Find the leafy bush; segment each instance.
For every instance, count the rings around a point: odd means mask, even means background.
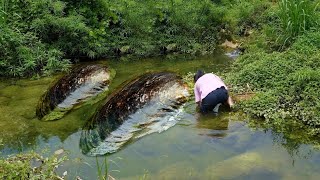
[[[119,49],[124,46],[129,46],[134,54],[148,55],[158,53],[162,51],[165,53],[172,52],[195,53],[201,51],[212,51],[217,42],[217,35],[219,27],[221,23],[221,12],[217,13],[216,8],[209,0],[201,1],[194,0],[190,1],[181,1],[173,0],[169,3],[163,0],[155,2],[150,0],[142,2],[131,0],[127,0],[125,1],[110,1],[110,8],[114,10],[118,16],[119,21],[112,28],[113,38],[110,38],[115,49]]]
[[[0,38],[0,76],[31,76],[38,73],[48,73],[66,70],[69,65],[69,60],[63,59],[64,53],[57,48],[43,42],[38,33],[32,29],[31,25],[34,20],[39,18],[45,14],[47,9],[49,11],[50,7],[48,7],[49,1],[14,1],[4,0],[2,5],[3,9],[1,15],[2,20],[0,25],[1,29]]]
[[[75,1],[41,0],[12,1],[8,0],[4,0],[2,4],[1,19],[1,34],[0,49],[2,49],[0,56],[0,75],[7,76],[30,76],[38,73],[43,74],[49,74],[57,71],[66,70],[69,66],[70,62],[64,58],[76,59],[83,56],[93,58],[105,55],[110,51],[109,46],[105,45],[108,39],[104,30],[108,25],[105,24],[109,22],[109,12],[105,1],[88,1],[82,4]]]
[[[91,0],[85,1],[63,0],[27,0],[23,1],[11,0],[2,0],[0,15],[1,37],[0,49],[4,49],[0,55],[0,63],[1,75],[8,76],[27,76],[36,73],[48,73],[66,69],[69,63],[65,58],[74,61],[84,58],[89,58],[93,59],[110,56],[130,54],[148,56],[163,53],[182,53],[199,54],[213,52],[217,44],[232,36],[232,33],[243,33],[249,27],[259,26],[260,18],[265,10],[270,6],[270,2],[263,0],[248,0],[244,1],[226,0],[221,1],[201,0],[162,0],[158,1],[148,0],[143,1],[131,0]]]
[[[62,59],[63,53],[57,49],[49,48],[44,44],[39,41],[35,34],[31,33],[23,33],[16,31],[2,25],[0,36],[0,76],[30,76],[37,73],[44,72],[48,73],[58,71],[62,71],[67,69],[70,61]]]

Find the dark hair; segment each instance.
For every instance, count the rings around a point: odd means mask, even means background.
[[[200,77],[204,75],[204,72],[202,70],[198,70],[194,76],[194,82],[196,82]]]

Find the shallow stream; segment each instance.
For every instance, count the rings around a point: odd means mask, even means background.
[[[154,133],[133,141],[126,145],[118,152],[107,156],[91,157],[82,154],[79,147],[81,128],[103,101],[96,103],[88,103],[76,108],[61,120],[50,122],[43,122],[38,120],[35,115],[36,107],[39,99],[52,82],[62,75],[58,75],[35,80],[30,79],[18,80],[2,79],[0,83],[0,155],[6,157],[7,155],[34,150],[42,153],[51,154],[57,150],[64,149],[68,154],[69,160],[59,170],[59,174],[68,171],[68,179],[74,179],[78,176],[84,179],[97,179],[98,172],[97,165],[102,166],[107,159],[109,173],[116,179],[320,179],[320,148],[308,143],[301,144],[292,143],[281,134],[268,129],[260,128],[253,125],[252,121],[260,121],[249,119],[241,113],[223,112],[218,115],[200,115],[195,110],[195,105],[192,100],[185,105],[184,114],[176,125],[161,133]],[[221,73],[228,70],[233,60],[223,55],[218,54],[209,56],[195,57],[161,57],[149,59],[131,60],[106,60],[95,63],[107,64],[116,71],[116,75],[110,86],[110,92],[125,81],[148,71],[173,71],[183,75],[189,72],[194,72],[198,69],[203,69],[209,72],[216,72]],[[289,136],[299,136],[300,132],[293,130]]]

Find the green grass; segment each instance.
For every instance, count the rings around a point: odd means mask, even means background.
[[[108,173],[108,163],[107,158],[105,155],[103,164],[100,164],[97,155],[96,157],[96,163],[98,176],[99,180],[108,180],[110,175]]]
[[[282,44],[282,48],[287,45],[292,43],[296,37],[313,28],[316,28],[319,24],[318,20],[319,16],[317,11],[318,3],[308,0],[279,0],[279,13],[278,13],[280,20],[280,24],[281,30],[283,34],[279,40],[280,40]]]
[[[56,174],[56,170],[63,162],[67,160],[67,157],[64,155],[60,156],[56,155],[53,155],[49,157],[44,157],[37,153],[33,152],[29,152],[27,153],[23,153],[12,156],[10,156],[6,159],[0,158],[0,179],[5,179],[9,180],[22,179],[22,180],[33,179],[37,180],[38,179],[60,179],[63,177]]]

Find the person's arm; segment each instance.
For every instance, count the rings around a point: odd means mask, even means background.
[[[201,96],[196,86],[196,85],[195,83],[194,89],[195,101],[198,107],[200,107],[201,103]]]
[[[199,106],[199,109],[201,105],[201,101],[197,101],[199,102],[196,102],[198,108]]]
[[[231,109],[234,105],[234,103],[231,97],[232,96],[229,96],[227,102],[227,103]]]
[[[227,103],[231,109],[234,105],[234,103],[230,95],[227,100]],[[220,82],[224,85],[225,89],[228,90],[228,88],[219,76],[216,76]]]

